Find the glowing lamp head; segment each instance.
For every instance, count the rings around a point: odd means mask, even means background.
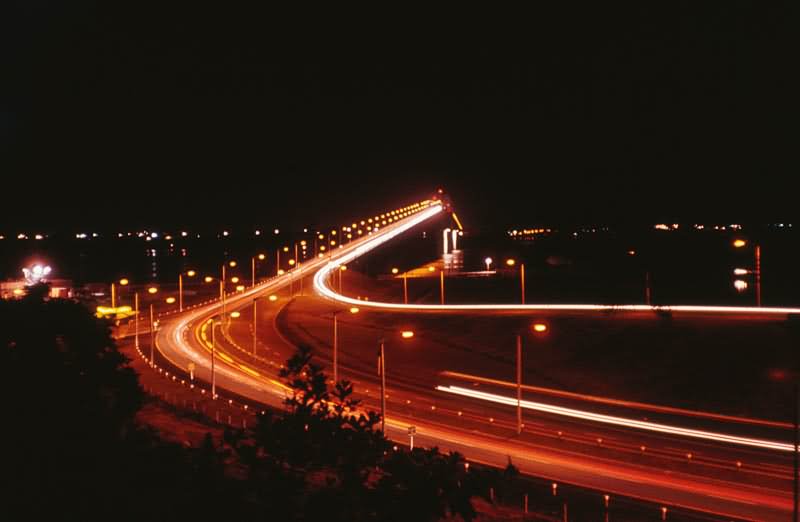
[[[733,246],[736,248],[741,248],[745,246],[747,244],[745,240],[741,239],[737,239],[733,241]]]
[[[278,298],[277,296],[273,294],[268,297],[269,301],[274,302],[275,300],[276,302]]]
[[[507,259],[506,261],[506,265],[510,267],[514,266],[516,263],[515,259]]]
[[[355,314],[359,312],[359,308],[357,307],[351,307],[349,310],[349,311],[351,314]]]
[[[231,282],[235,284],[239,282],[240,278],[235,276],[231,278]]]
[[[289,247],[288,246],[284,246],[282,250],[284,251],[282,252],[287,252],[289,251]]]
[[[230,315],[232,318],[236,318],[240,317],[240,312],[236,311],[232,312],[231,311]]]
[[[213,281],[213,277],[209,276],[205,276],[204,281],[205,283],[209,283]]]
[[[392,268],[392,271],[391,269],[392,274],[397,274],[399,273],[399,269],[397,268]]]
[[[258,259],[260,260],[264,260],[266,256],[264,256],[266,255],[262,253],[258,255]]]
[[[749,273],[750,272],[746,269],[740,268],[735,268],[733,272],[736,275],[745,275]]]
[[[433,272],[435,271],[435,267],[431,266],[429,266],[428,269],[429,272]]]
[[[156,287],[149,287],[147,291],[151,294],[155,294],[158,292],[158,288]]]
[[[534,323],[532,326],[532,330],[537,333],[543,333],[547,331],[547,325],[543,323]]]
[[[735,280],[733,284],[736,291],[740,292],[744,292],[748,288],[748,284],[746,281],[740,280]]]
[[[278,275],[284,275],[285,273],[286,272],[282,269],[279,269],[278,271]]]
[[[119,284],[122,286],[126,286],[129,284],[129,280],[125,278],[121,278],[123,279],[120,279]]]
[[[228,263],[231,268],[232,266],[232,268],[237,266],[237,262],[233,260]]]
[[[237,285],[236,290],[239,291],[243,291],[245,290],[245,286],[243,285]]]
[[[409,339],[414,337],[414,332],[409,330],[406,330],[401,332],[401,337],[405,339]]]
[[[346,271],[347,270],[347,266],[346,265],[342,265],[338,268],[342,271]]]
[[[290,266],[294,266],[296,263],[297,262],[293,259],[290,259],[288,262],[288,263]]]
[[[165,299],[165,302],[168,304],[174,304],[176,300],[174,297],[170,296]]]

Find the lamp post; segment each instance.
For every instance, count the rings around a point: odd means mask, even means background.
[[[348,311],[352,314],[357,314],[360,310],[356,307],[352,307],[346,310],[337,310],[332,313],[333,317],[333,369],[334,383],[339,383],[338,376],[338,321],[337,317],[340,312]]]
[[[443,305],[445,304],[445,299],[444,278],[444,270],[440,270],[440,304]]]
[[[522,338],[520,334],[517,334],[516,339],[516,377],[517,399],[517,435],[521,434],[523,425],[522,422],[522,409],[521,405],[522,397]],[[547,331],[547,324],[538,322],[532,325],[531,328],[534,333],[541,334]]]
[[[756,306],[761,308],[761,252],[760,245],[756,244],[754,247],[754,271],[756,290]],[[742,239],[735,239],[732,244],[736,248],[743,248],[748,243]]]
[[[135,294],[135,313],[134,317],[135,333],[135,346],[138,350],[139,346],[139,296],[138,291]]]
[[[520,263],[520,278],[521,300],[521,304],[525,305],[525,267],[524,263]],[[516,265],[516,259],[510,258],[505,261],[507,266],[512,267]]]
[[[253,298],[253,322],[252,326],[253,334],[253,356],[256,356],[257,352],[257,298]]]
[[[378,365],[378,373],[381,378],[381,384],[380,388],[381,398],[381,433],[385,435],[386,402],[386,383],[385,360],[385,338],[381,337],[378,341],[379,342]],[[410,330],[405,330],[400,333],[402,339],[409,339],[414,337],[414,332]]]
[[[380,388],[381,398],[381,433],[385,435],[385,427],[386,405],[385,399],[386,393],[385,364],[385,339],[380,337],[379,342],[380,349],[379,350],[378,371],[381,378],[381,384]]]
[[[154,309],[152,301],[149,306],[150,320],[150,361],[151,365],[154,365],[154,335],[155,331],[154,322]],[[148,288],[148,294],[155,295],[158,291],[158,287],[152,286]]]

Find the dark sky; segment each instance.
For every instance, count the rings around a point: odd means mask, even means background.
[[[644,2],[614,8],[605,3],[571,3],[555,10],[449,12],[334,12],[250,10],[222,2],[205,11],[197,3],[165,8],[171,2],[89,2],[21,1],[1,23],[5,63],[0,84],[0,164],[3,190],[0,226],[78,226],[103,217],[125,225],[266,222],[277,219],[312,221],[346,218],[424,196],[442,184],[469,223],[514,223],[641,220],[788,220],[799,213],[789,184],[797,172],[797,15],[790,2],[670,2],[657,9]]]

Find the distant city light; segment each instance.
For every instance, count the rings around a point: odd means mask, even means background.
[[[274,234],[277,235],[280,233],[280,230],[277,228],[274,229]]]

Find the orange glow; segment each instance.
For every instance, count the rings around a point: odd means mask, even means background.
[[[119,283],[121,286],[125,286],[129,284],[129,280],[125,278],[121,279],[120,279]]]
[[[409,330],[407,330],[401,332],[401,337],[406,339],[415,337],[414,336],[414,332]]]
[[[260,260],[264,260],[266,256],[264,256],[266,255],[262,253],[258,255],[258,259]]]
[[[336,245],[336,240],[331,240],[330,243],[330,245]]]
[[[13,294],[19,296],[24,294],[25,293],[23,289],[19,288],[17,288],[13,290]]]
[[[237,291],[243,291],[245,290],[245,286],[243,285],[238,285],[236,288]]]
[[[165,299],[165,301],[167,304],[171,304],[175,303],[176,299],[174,297],[170,296]]]
[[[196,271],[194,270],[189,270],[187,273],[188,276],[190,277],[194,277],[196,275]]]
[[[324,240],[324,236],[323,234],[319,234],[318,237],[318,239],[322,240],[323,238]]]
[[[237,266],[237,262],[233,260],[229,262],[229,266],[232,267],[233,267]]]
[[[282,269],[279,269],[278,271],[278,275],[284,275],[285,273],[286,272]]]
[[[240,317],[240,312],[236,311],[232,312],[231,311],[230,315],[232,318],[236,318]]]
[[[294,259],[290,259],[288,262],[288,263],[290,266],[294,266],[296,262],[295,261]]]
[[[278,297],[277,296],[273,294],[274,295],[270,295],[268,299],[273,302],[276,301],[277,301]]]
[[[204,278],[204,282],[207,283],[209,283],[213,281],[213,277],[209,276],[207,276]]]
[[[506,261],[506,265],[509,266],[514,266],[516,262],[514,259],[507,259]]]
[[[359,312],[359,308],[357,307],[352,307],[349,309],[350,313],[355,314]]]
[[[347,266],[346,265],[342,265],[339,267],[341,271],[345,271],[347,270]]]
[[[300,246],[305,246],[307,244],[306,240],[301,240],[300,244],[302,245]]]
[[[154,294],[158,292],[158,288],[154,287],[149,287],[147,291],[151,294]]]
[[[392,268],[391,272],[393,273],[391,274],[396,274],[400,271],[399,270],[398,268]]]
[[[435,271],[435,267],[431,266],[429,266],[428,269],[429,272],[433,272]]]
[[[235,284],[239,282],[239,277],[235,276],[231,278],[231,282]]]
[[[745,246],[746,245],[746,241],[741,239],[737,239],[733,241],[733,246],[737,248],[740,248]]]
[[[533,324],[532,328],[535,332],[540,333],[547,331],[547,325],[543,323],[537,323]]]
[[[289,247],[288,246],[284,246],[283,248],[283,252],[287,252],[289,251]]]

